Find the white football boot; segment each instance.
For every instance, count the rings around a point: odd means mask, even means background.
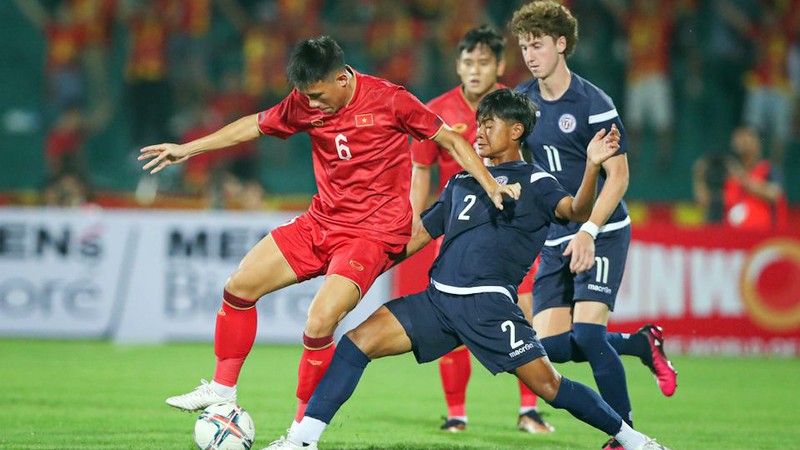
[[[203,379],[200,385],[191,392],[181,395],[170,397],[165,400],[168,405],[180,410],[190,412],[202,411],[209,406],[220,403],[228,404],[229,403],[236,404],[237,400],[237,396],[235,392],[230,397],[225,397],[218,394],[212,389],[210,383]]]
[[[638,449],[636,450],[671,450],[666,447],[658,443],[657,443],[655,439],[648,439],[642,446],[638,447]]]
[[[281,438],[271,443],[266,447],[261,450],[318,450],[317,442],[312,442],[311,444],[307,444],[299,445],[291,441],[282,435]]]

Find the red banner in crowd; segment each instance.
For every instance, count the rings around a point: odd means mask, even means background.
[[[800,233],[760,233],[710,227],[688,229],[666,225],[634,226],[626,271],[609,328],[614,331],[633,331],[645,323],[652,322],[664,327],[668,351],[693,354],[768,354],[800,356]],[[429,248],[394,269],[393,294],[397,296],[421,290],[427,284],[427,271],[433,256],[433,249]]]

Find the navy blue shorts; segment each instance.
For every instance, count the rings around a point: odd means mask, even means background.
[[[430,285],[425,291],[388,302],[384,304],[403,326],[411,341],[414,354],[419,363],[434,361],[462,344],[492,373],[509,372],[546,354],[530,324],[526,320],[520,308],[502,293],[482,293],[467,295],[454,295],[441,292]]]
[[[534,305],[534,315],[547,309],[557,307],[572,307],[576,301],[596,301],[608,305],[610,310],[614,310],[616,297],[620,287],[625,267],[630,240],[630,226],[618,230],[599,234],[595,242],[595,264],[590,270],[576,275],[569,271],[570,257],[562,256],[569,242],[565,242],[557,246],[544,246],[540,254],[540,265],[535,277],[533,293]]]

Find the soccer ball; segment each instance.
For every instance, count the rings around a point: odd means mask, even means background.
[[[255,428],[251,416],[244,409],[237,405],[220,403],[209,406],[200,415],[195,424],[194,437],[199,450],[250,450],[253,444],[255,435]]]

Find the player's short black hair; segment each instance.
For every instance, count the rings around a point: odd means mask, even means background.
[[[286,71],[288,81],[295,87],[303,89],[320,81],[325,80],[334,73],[345,68],[343,51],[337,42],[329,36],[321,36],[300,41],[293,49]]]
[[[492,27],[488,25],[483,25],[469,30],[458,43],[458,58],[464,51],[471,52],[479,45],[483,45],[489,48],[495,56],[498,62],[504,59],[504,53],[507,41],[505,37],[500,34]]]
[[[493,118],[497,118],[510,123],[521,123],[524,128],[524,132],[519,141],[524,141],[531,133],[536,123],[536,113],[538,109],[534,102],[524,94],[515,92],[508,89],[498,89],[486,95],[480,102],[477,109],[476,116],[478,122]]]

